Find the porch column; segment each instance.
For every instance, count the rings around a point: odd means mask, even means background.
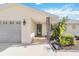
[[[46,17],[46,26],[47,36],[47,40],[50,41],[50,37],[51,31],[50,33],[51,28],[50,19],[50,17]]]
[[[29,17],[25,18],[22,22],[23,22],[22,27],[22,44],[31,44],[32,40],[31,35],[31,28],[32,30],[31,25],[31,19]],[[25,20],[25,21],[24,22],[24,20]]]

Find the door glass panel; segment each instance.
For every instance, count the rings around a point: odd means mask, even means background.
[[[37,36],[42,36],[42,24],[37,24]]]

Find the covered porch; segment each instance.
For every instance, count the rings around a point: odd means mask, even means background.
[[[47,23],[46,18],[47,20],[46,16],[44,19],[38,20],[32,19],[31,23],[32,27],[31,25],[31,31],[32,43],[38,44],[42,44],[47,43],[47,25],[46,21]],[[50,24],[52,24],[56,23],[56,19],[51,17],[50,18]]]
[[[43,21],[37,21],[32,19],[31,24],[32,25],[31,30],[32,43],[33,44],[41,44],[46,43],[46,33],[47,35],[46,30],[46,21],[42,20]]]

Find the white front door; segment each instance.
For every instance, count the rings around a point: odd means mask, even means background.
[[[42,24],[37,24],[37,36],[42,36]]]

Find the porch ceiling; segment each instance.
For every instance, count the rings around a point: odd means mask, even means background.
[[[34,22],[39,23],[45,23],[46,21],[46,17],[33,17],[35,18],[31,18]],[[58,22],[58,19],[56,18],[51,17],[50,19],[51,23]]]
[[[39,18],[41,19],[37,18],[32,18],[32,20],[36,23],[44,23],[46,21],[45,18]]]

